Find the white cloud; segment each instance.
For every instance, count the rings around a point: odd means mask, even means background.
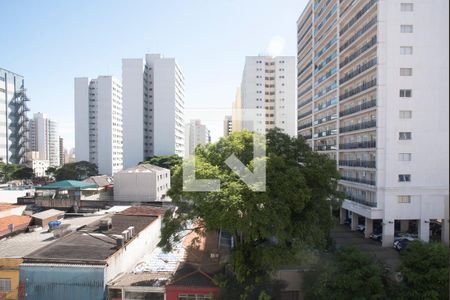
[[[280,36],[274,36],[270,41],[266,51],[270,56],[277,56],[281,55],[285,47],[286,42],[284,38]]]

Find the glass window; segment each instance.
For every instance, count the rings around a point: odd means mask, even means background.
[[[413,25],[401,25],[401,33],[413,33],[414,30]]]
[[[411,119],[412,117],[412,111],[408,110],[404,110],[406,111],[400,111],[399,114],[400,119]]]
[[[404,12],[410,12],[414,11],[414,4],[412,3],[401,3],[401,11]]]
[[[401,195],[403,196],[398,196],[398,203],[411,203],[411,196],[407,195]]]
[[[9,278],[0,278],[0,292],[10,292],[11,290],[11,279]]]
[[[410,132],[400,132],[399,135],[399,139],[402,140],[411,140],[412,138],[412,133]]]
[[[412,68],[401,68],[400,71],[400,76],[412,76],[413,71]]]
[[[410,89],[401,89],[400,92],[400,97],[405,98],[411,98],[412,96],[412,90]]]
[[[401,46],[400,49],[400,54],[403,55],[412,55],[413,53],[413,47],[409,46]]]
[[[410,182],[411,180],[411,175],[409,174],[400,174],[399,177],[399,182]]]
[[[412,159],[412,154],[410,153],[399,153],[399,161],[411,161]]]

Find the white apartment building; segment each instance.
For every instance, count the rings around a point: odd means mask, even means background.
[[[75,157],[76,161],[87,161],[97,164],[100,174],[111,175],[123,169],[123,144],[122,101],[122,86],[120,80],[112,76],[100,76],[96,79],[82,78],[75,78]]]
[[[341,177],[340,186],[347,196],[341,208],[341,222],[350,216],[353,231],[359,223],[366,226],[365,237],[369,236],[375,228],[382,231],[384,246],[391,246],[396,233],[414,230],[423,241],[430,240],[430,223],[434,222],[442,224],[442,238],[448,243],[449,146],[449,59],[449,2],[445,0],[370,0],[366,1],[336,0],[311,0],[298,20],[298,134],[304,137],[313,149],[327,154],[336,160]]]
[[[48,118],[47,114],[41,113],[39,112],[34,114],[33,118],[29,122],[28,127],[29,139],[28,137],[29,145],[29,151],[34,151],[39,153],[39,160],[48,161],[50,166],[55,167],[60,166],[60,156],[59,137],[57,133],[57,126],[56,122]]]
[[[186,148],[185,158],[195,154],[195,150],[198,145],[203,145],[207,144],[211,142],[211,138],[210,131],[206,126],[202,124],[200,120],[192,120],[186,124],[185,135],[185,150]]]
[[[123,98],[124,108],[123,112],[124,124],[124,166],[128,168],[136,165],[148,157],[162,155],[175,155],[183,156],[185,152],[184,145],[185,134],[184,129],[185,124],[184,117],[185,94],[184,85],[185,78],[174,58],[164,58],[158,54],[147,54],[144,59],[122,59]]]
[[[233,122],[232,117],[231,115],[227,115],[224,117],[223,126],[223,136],[226,137],[230,135],[233,131]]]
[[[275,57],[265,56],[251,56],[246,58],[241,85],[241,93],[237,97],[236,102],[240,99],[240,105],[243,110],[241,124],[241,129],[254,130],[254,124],[251,122],[264,122],[257,119],[265,120],[265,125],[266,131],[275,128],[279,128],[285,133],[293,136],[297,136],[296,121],[296,101],[295,76],[296,72],[295,65],[296,57],[286,56]],[[265,115],[261,116],[254,116],[255,112],[245,110],[263,110]],[[233,110],[237,109],[234,104]]]

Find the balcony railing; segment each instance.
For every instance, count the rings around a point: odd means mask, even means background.
[[[339,160],[339,165],[341,166],[352,167],[371,168],[376,168],[376,161],[358,160]]]
[[[337,134],[337,130],[335,129],[331,129],[333,130],[328,130],[317,133],[316,132],[313,136],[314,138],[318,138],[330,136],[333,136]]]
[[[312,135],[311,134],[309,135],[304,135],[306,136],[300,135],[299,136],[305,139],[306,140],[312,139]]]
[[[338,98],[334,97],[333,98],[318,106],[314,108],[314,112],[318,112],[327,108],[333,105],[337,104],[337,99]]]
[[[377,58],[374,58],[369,61],[360,65],[359,64],[356,68],[349,72],[344,75],[345,76],[340,79],[340,84],[343,84],[348,81],[354,78],[367,70],[371,68],[377,64]]]
[[[376,2],[377,4],[377,0],[371,0],[346,24],[341,28],[340,33],[341,36],[351,28]],[[342,15],[344,13],[341,13],[341,17]],[[348,6],[351,7],[351,6],[352,5]]]
[[[343,127],[340,128],[340,133],[342,133],[360,130],[376,127],[376,120],[371,120],[369,121],[368,121],[360,123],[347,126]]]
[[[377,183],[373,180],[364,178],[359,178],[351,177],[341,176],[341,180],[342,180],[350,182],[359,183],[375,186],[376,184]]]
[[[342,101],[346,99],[356,95],[365,91],[377,85],[377,80],[375,79],[372,80],[367,82],[368,81],[365,81],[361,84],[355,88],[352,89],[339,96],[340,101]]]
[[[323,123],[333,120],[337,119],[337,114],[332,114],[334,115],[325,116],[327,117],[321,118],[319,119],[314,121],[314,125],[322,124]]]
[[[304,96],[304,95],[312,90],[312,85],[306,88],[306,89],[299,93],[298,97],[300,98],[300,97]]]
[[[349,195],[347,195],[346,197],[346,201],[347,200],[358,203],[362,204],[366,206],[373,207],[377,207],[377,203],[372,201],[367,200],[363,198]]]
[[[308,123],[298,126],[298,130],[300,130],[310,127],[312,127],[312,122],[308,122]]]
[[[307,105],[307,104],[312,102],[312,97],[308,98],[308,99],[301,102],[299,102],[298,107],[299,108],[303,107],[303,106]]]
[[[342,68],[347,65],[369,49],[376,44],[377,44],[377,35],[373,36],[371,40],[355,51],[350,55],[345,58],[340,64],[340,68]]]
[[[312,78],[312,73],[310,74],[298,83],[298,87],[300,87],[306,82]]]
[[[304,73],[307,69],[311,67],[312,63],[312,61],[310,61],[299,73],[298,71],[298,76],[299,76]]]
[[[340,48],[340,52],[342,52],[355,42],[356,40],[364,34],[370,29],[371,29],[373,25],[377,23],[377,16],[375,16],[367,23],[353,35],[344,43],[342,45]]]
[[[337,145],[319,145],[315,146],[314,150],[317,151],[328,151],[335,150],[337,149]]]
[[[350,149],[365,149],[376,148],[376,141],[364,141],[362,142],[344,143],[339,145],[339,147],[341,150]]]
[[[370,101],[351,107],[340,112],[340,117],[346,116],[349,115],[374,107],[376,107],[377,103],[377,100],[375,99],[370,100]]]
[[[302,114],[301,113],[298,117],[298,121],[299,120],[307,116],[312,114],[312,110],[310,110],[306,112]]]

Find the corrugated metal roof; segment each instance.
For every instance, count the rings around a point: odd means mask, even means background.
[[[32,215],[33,218],[38,219],[44,220],[52,217],[64,215],[65,212],[63,211],[58,210],[54,209],[49,209]]]
[[[151,173],[165,171],[169,171],[170,173],[170,170],[157,166],[149,164],[142,164],[135,166],[118,172],[115,174],[126,173]]]
[[[92,188],[96,188],[97,186],[96,184],[88,183],[80,181],[72,180],[62,180],[64,181],[60,181],[49,184],[44,186],[38,187],[36,187],[36,190],[70,190],[77,189]]]

